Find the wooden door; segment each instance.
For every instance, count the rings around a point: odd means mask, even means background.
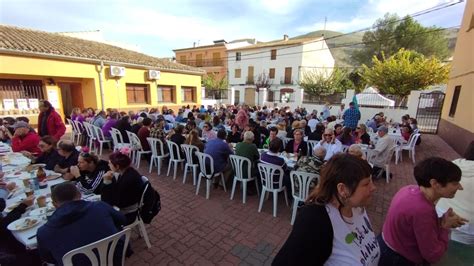
[[[252,106],[255,105],[255,98],[256,100],[255,93],[255,89],[253,88],[246,88],[245,91],[245,99],[244,103]]]

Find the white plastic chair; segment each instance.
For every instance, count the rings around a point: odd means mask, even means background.
[[[140,140],[136,134],[132,132],[128,131],[126,131],[127,135],[129,138],[130,143],[132,150],[132,160],[139,169],[140,165],[141,157],[143,154],[147,154],[151,153],[151,149],[150,151],[145,151],[142,146]]]
[[[115,128],[111,128],[110,132],[109,130],[112,139],[113,147],[113,151],[119,150],[124,147],[128,147],[131,148],[131,147],[130,143],[125,143],[123,140],[123,138],[119,130]]]
[[[122,265],[124,265],[125,258],[125,254],[128,244],[130,237],[131,229],[128,228],[115,234],[100,240],[84,246],[75,249],[68,252],[64,255],[62,259],[63,265],[68,266],[73,266],[72,259],[75,255],[83,254],[87,256],[93,266],[104,265],[112,265],[115,251],[118,242],[124,235],[124,244],[122,254]],[[95,252],[93,251],[97,251],[98,259]]]
[[[74,122],[70,119],[68,118],[66,119],[68,123],[71,127],[71,141],[74,143],[76,143],[76,139],[80,138],[79,137],[79,133]]]
[[[106,139],[101,128],[97,126],[95,126],[91,124],[90,126],[95,132],[96,141],[99,143],[99,153],[97,153],[101,156],[102,155],[103,145],[106,144],[108,145],[109,149],[111,149],[111,141]]]
[[[95,134],[94,129],[93,129],[91,124],[87,122],[84,122],[82,123],[86,132],[88,139],[87,145],[89,148],[91,152],[93,152],[95,147],[95,142],[96,138]]]
[[[319,175],[313,173],[298,171],[291,171],[290,176],[292,195],[294,199],[292,209],[291,225],[293,225],[295,220],[297,210],[300,202],[304,202],[308,196],[310,187],[310,184],[313,179],[317,179],[319,182]],[[298,191],[296,191],[296,183],[298,186]]]
[[[243,198],[243,203],[246,204],[247,188],[247,183],[254,180],[256,187],[258,193],[258,185],[257,180],[251,175],[251,171],[252,161],[247,158],[242,156],[234,155],[230,155],[229,158],[235,175],[234,176],[233,184],[230,199],[233,200],[234,195],[237,182],[242,182]],[[244,178],[246,172],[247,178]],[[245,166],[245,162],[246,164],[248,166]]]
[[[189,169],[191,169],[193,178],[193,185],[196,185],[197,174],[199,166],[198,162],[193,162],[193,156],[194,152],[198,152],[199,151],[198,147],[194,146],[195,145],[182,144],[181,147],[185,154],[185,158],[186,160],[184,168],[183,180],[183,184],[185,184],[187,176],[188,170]]]
[[[307,141],[308,151],[308,156],[312,156],[313,154],[314,148],[319,142],[320,141],[314,140],[309,140]]]
[[[74,126],[78,133],[78,135],[77,142],[74,144],[78,145],[82,145],[82,142],[84,138],[87,134],[87,130],[86,132],[85,127],[81,122],[77,121],[74,121],[74,119],[72,122]]]
[[[342,145],[342,153],[347,153],[347,152],[349,148],[350,147],[346,145]]]
[[[176,177],[178,164],[182,163],[182,168],[185,160],[181,157],[180,149],[178,145],[172,141],[167,141],[170,157],[168,168],[167,176],[169,176],[172,164],[174,171],[173,178],[175,181]]]
[[[403,153],[403,150],[408,150],[409,154],[409,158],[411,158],[413,162],[414,165],[415,163],[415,151],[416,143],[421,134],[417,133],[412,133],[408,141],[409,142],[405,144],[401,144],[401,145],[397,147],[396,152],[396,164],[398,164],[398,159],[399,157],[400,161],[403,161],[402,157]]]
[[[195,152],[196,156],[198,157],[199,167],[201,171],[199,174],[198,179],[196,191],[196,195],[200,194],[199,193],[200,185],[202,178],[206,178],[206,199],[209,199],[210,190],[211,186],[211,183],[214,177],[219,176],[221,176],[221,181],[225,192],[226,190],[227,192],[225,183],[224,176],[222,172],[214,173],[214,162],[213,158],[209,155],[204,153],[199,152]],[[207,166],[206,162],[208,162]]]
[[[133,223],[126,226],[124,227],[132,229],[138,226],[139,235],[144,238],[146,244],[148,248],[151,248],[151,245],[147,231],[144,223],[140,216],[139,212],[136,219]],[[150,185],[148,178],[144,176],[142,176],[142,180],[145,184],[137,210],[138,211],[143,205],[144,196],[146,191]]]
[[[386,158],[385,159],[384,165],[381,167],[382,169],[376,178],[380,178],[383,172],[385,171],[386,175],[386,183],[389,183],[390,177],[390,163],[393,156],[397,148],[397,145],[395,145],[391,148],[390,148],[389,152]],[[371,164],[371,163],[368,159],[369,164]]]
[[[263,206],[263,202],[266,195],[266,193],[273,193],[273,216],[276,217],[277,213],[277,209],[278,193],[283,191],[285,195],[285,199],[287,206],[289,206],[288,201],[286,188],[283,184],[283,178],[284,172],[282,167],[280,166],[264,163],[259,163],[258,166],[262,181],[262,189],[260,197],[260,201],[258,211],[260,213]]]
[[[288,144],[290,140],[293,140],[293,138],[290,138],[287,137],[283,138],[283,143],[284,147],[282,148],[286,148],[287,143]]]
[[[162,163],[163,159],[169,156],[169,152],[165,154],[164,149],[164,145],[162,141],[160,140],[161,139],[148,137],[147,140],[150,146],[150,147],[152,154],[150,161],[149,173],[151,173],[153,166],[156,161],[157,167],[157,172],[158,176],[161,175],[161,171]],[[160,148],[160,154],[158,151],[158,144]]]

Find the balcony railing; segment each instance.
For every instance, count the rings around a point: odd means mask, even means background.
[[[212,59],[214,60],[201,60],[185,61],[181,61],[178,63],[184,64],[189,66],[198,67],[209,67],[220,66],[224,66],[224,61],[220,59],[218,60]]]
[[[281,78],[280,80],[280,84],[283,85],[293,85],[295,84],[293,80],[290,78],[288,78],[284,77],[286,78]]]

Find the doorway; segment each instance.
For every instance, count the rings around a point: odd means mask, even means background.
[[[65,117],[70,118],[71,113],[73,108],[77,107],[81,109],[81,110],[84,109],[83,97],[82,92],[82,88],[80,83],[59,83],[58,86],[59,86],[61,90],[63,109]]]
[[[251,106],[255,105],[255,98],[256,100],[255,93],[255,89],[253,88],[245,88],[245,98],[244,103]]]
[[[238,105],[240,102],[240,90],[235,90],[234,93],[234,105]]]

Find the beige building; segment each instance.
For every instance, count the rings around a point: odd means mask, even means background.
[[[467,1],[461,27],[458,34],[451,71],[445,98],[438,134],[462,156],[466,151],[468,146],[474,142],[474,49],[474,1]]]
[[[224,40],[217,40],[211,45],[197,46],[173,50],[175,53],[175,57],[178,63],[186,65],[200,68],[206,71],[207,75],[211,73],[215,75],[219,78],[223,78],[227,76],[227,50],[250,45],[256,42],[254,39],[243,39],[229,42],[229,43]]]

